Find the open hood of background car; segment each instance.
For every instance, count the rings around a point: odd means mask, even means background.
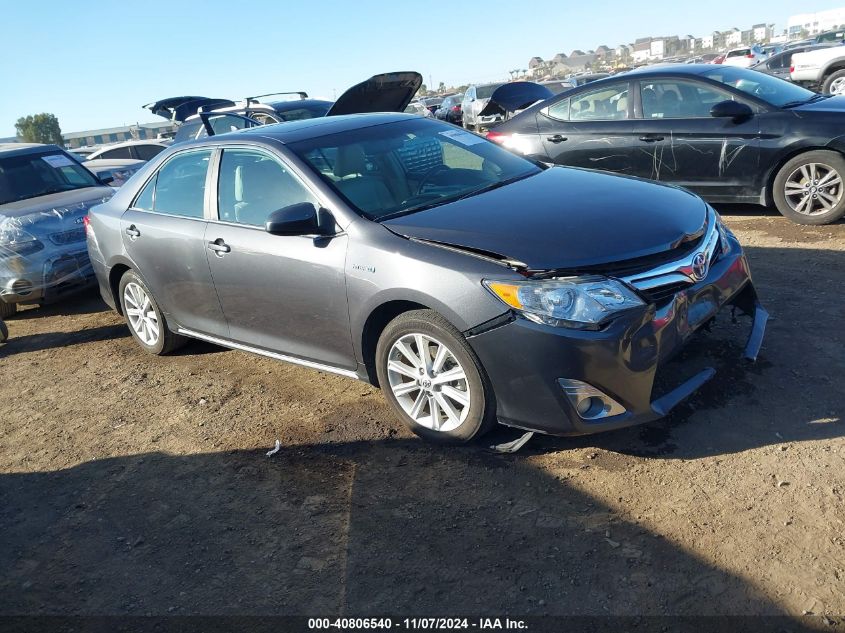
[[[550,89],[537,83],[524,81],[518,81],[504,84],[493,92],[484,108],[480,111],[479,116],[512,113],[522,110],[539,101],[545,100],[555,95]]]
[[[183,122],[189,117],[197,113],[200,107],[209,109],[235,106],[234,102],[230,100],[219,98],[212,98],[197,96],[181,96],[175,97],[167,98],[142,106],[153,113],[166,119],[179,122]]]
[[[669,251],[684,242],[703,233],[707,216],[707,206],[701,199],[682,189],[634,178],[611,175],[588,170],[554,167],[506,186],[450,203],[383,221],[385,227],[400,235],[478,252],[498,255],[502,259],[521,262],[530,270],[569,270],[625,261]]]
[[[325,116],[380,112],[403,112],[422,84],[422,77],[419,73],[411,71],[378,74],[346,90],[336,101]]]

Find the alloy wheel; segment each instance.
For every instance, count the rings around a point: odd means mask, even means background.
[[[412,333],[403,336],[394,343],[388,355],[387,372],[392,392],[402,409],[418,424],[429,429],[442,432],[449,432],[460,426],[466,419],[470,409],[471,395],[466,373],[455,355],[445,344],[430,336],[419,333]]]
[[[818,215],[830,212],[838,205],[842,198],[843,192],[843,185],[841,176],[834,168],[822,163],[808,163],[797,168],[787,179],[784,186],[784,194],[787,202],[794,211],[806,215]]]
[[[132,281],[124,288],[124,297],[125,309],[130,326],[139,339],[148,346],[154,346],[158,341],[160,333],[160,325],[155,311],[152,306],[151,300],[143,288]]]
[[[829,87],[830,94],[835,95],[839,95],[845,93],[845,77],[840,77],[832,81]]]

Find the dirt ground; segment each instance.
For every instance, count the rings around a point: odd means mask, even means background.
[[[663,422],[577,440],[536,436],[516,455],[494,455],[485,446],[517,436],[505,429],[480,446],[433,448],[414,438],[393,418],[379,392],[365,384],[197,342],[165,358],[145,355],[131,340],[121,319],[90,293],[57,306],[27,310],[8,320],[11,339],[0,351],[0,593],[2,614],[198,614],[417,615],[666,614],[845,614],[845,338],[845,224],[817,228],[792,225],[774,212],[755,208],[721,210],[747,248],[759,293],[772,316],[760,358],[754,366],[739,360],[749,321],[723,315],[712,332],[695,339],[688,356],[705,355],[718,370],[717,378]],[[282,449],[271,458],[264,455],[278,438]]]

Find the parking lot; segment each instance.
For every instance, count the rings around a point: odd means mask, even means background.
[[[6,404],[0,434],[0,602],[8,613],[203,614],[275,613],[576,614],[841,614],[845,609],[845,538],[843,534],[845,371],[845,225],[799,227],[772,211],[750,207],[719,209],[748,250],[757,288],[772,317],[760,358],[754,365],[739,360],[749,322],[723,318],[684,354],[706,356],[719,372],[712,382],[662,422],[597,436],[571,439],[536,436],[516,455],[497,455],[485,447],[517,436],[506,429],[465,448],[433,447],[413,437],[389,411],[378,390],[353,381],[194,341],[168,358],[145,355],[132,341],[122,320],[91,293],[50,307],[24,310],[9,320],[10,341],[0,348],[0,396]],[[266,457],[277,438],[282,449]]]

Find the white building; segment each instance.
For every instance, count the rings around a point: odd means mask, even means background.
[[[726,32],[725,43],[727,47],[737,47],[741,45],[742,41],[742,32],[737,29],[733,29]]]
[[[819,12],[794,15],[789,17],[787,23],[788,34],[792,38],[796,38],[800,37],[801,31],[805,29],[810,36],[818,34],[822,32],[835,29],[841,25],[845,24],[845,7],[834,9]]]

